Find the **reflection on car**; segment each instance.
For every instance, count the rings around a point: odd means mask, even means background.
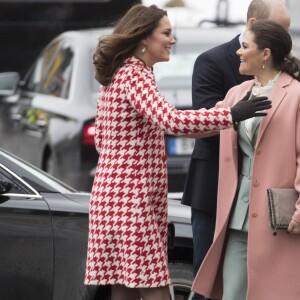
[[[91,189],[98,157],[94,144],[96,103],[99,84],[94,78],[92,59],[99,37],[112,31],[111,27],[96,29],[71,31],[63,33],[50,42],[41,53],[28,71],[24,79],[20,80],[18,72],[0,73],[0,147],[5,149],[19,156],[60,179],[79,190],[90,191]],[[242,30],[238,27],[226,28],[211,27],[213,28],[175,28],[174,32],[177,42],[172,51],[170,62],[159,63],[154,66],[158,87],[167,100],[180,109],[191,108],[191,79],[194,62],[198,54],[222,42],[232,38]],[[169,192],[182,192],[194,140],[185,138],[166,136],[166,146],[169,177]]]
[[[0,275],[0,283],[1,299],[6,300],[51,300],[110,300],[110,292],[108,287],[83,286],[87,249],[88,227],[88,214],[90,194],[77,191],[37,168],[5,151],[0,148],[0,258],[1,262]],[[192,245],[189,209],[181,205],[179,201],[169,199],[169,221],[175,225],[174,248],[169,248],[169,263],[173,285],[171,290],[175,297],[183,296],[188,298],[191,294],[190,290],[193,277],[191,260],[192,256]],[[177,195],[173,194],[169,196],[175,199]]]

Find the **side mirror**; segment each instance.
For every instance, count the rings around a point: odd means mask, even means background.
[[[20,80],[20,74],[16,72],[3,72],[5,73],[0,73],[0,97],[4,97],[11,96],[15,94],[19,84]]]
[[[10,191],[12,187],[12,184],[9,182],[4,181],[0,180],[0,194],[4,194]]]

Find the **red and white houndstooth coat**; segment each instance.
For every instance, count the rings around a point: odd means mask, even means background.
[[[95,142],[99,157],[90,203],[89,235],[85,285],[111,285],[120,284],[131,288],[140,287],[151,287],[166,286],[171,284],[167,261],[167,175],[164,134],[183,135],[230,127],[232,123],[230,109],[226,108],[194,111],[179,111],[169,104],[157,89],[153,72],[144,66],[140,60],[132,56],[127,59],[124,64],[116,73],[111,83],[106,87],[100,87],[97,108]]]

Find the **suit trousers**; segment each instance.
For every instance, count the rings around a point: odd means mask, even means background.
[[[203,260],[209,248],[212,244],[215,226],[215,216],[197,209],[191,208],[191,219],[193,235],[194,251],[193,259],[193,263],[194,275],[196,275]],[[195,293],[192,300],[200,300],[209,299],[200,295]]]
[[[225,253],[223,269],[223,295],[222,300],[245,300],[247,292],[247,241],[248,233],[244,231],[229,229],[229,234]]]

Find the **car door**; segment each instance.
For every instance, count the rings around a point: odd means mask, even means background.
[[[38,167],[42,168],[45,146],[47,142],[50,121],[54,114],[46,107],[51,107],[67,100],[69,96],[70,83],[71,79],[73,63],[73,51],[69,43],[63,40],[57,39],[48,45],[38,58],[23,83],[18,101],[15,104],[13,119],[14,119],[15,129],[14,134],[19,142],[17,147],[9,150]],[[51,97],[45,98],[48,103],[44,103],[42,107],[36,106],[34,100],[39,95],[46,95]],[[62,116],[65,114],[61,111]]]
[[[9,183],[12,187],[9,192],[0,191],[0,298],[4,300],[17,300],[21,299],[40,300],[50,300],[53,296],[53,238],[50,213],[47,204],[41,196],[23,180],[2,164],[0,162],[0,182]]]

